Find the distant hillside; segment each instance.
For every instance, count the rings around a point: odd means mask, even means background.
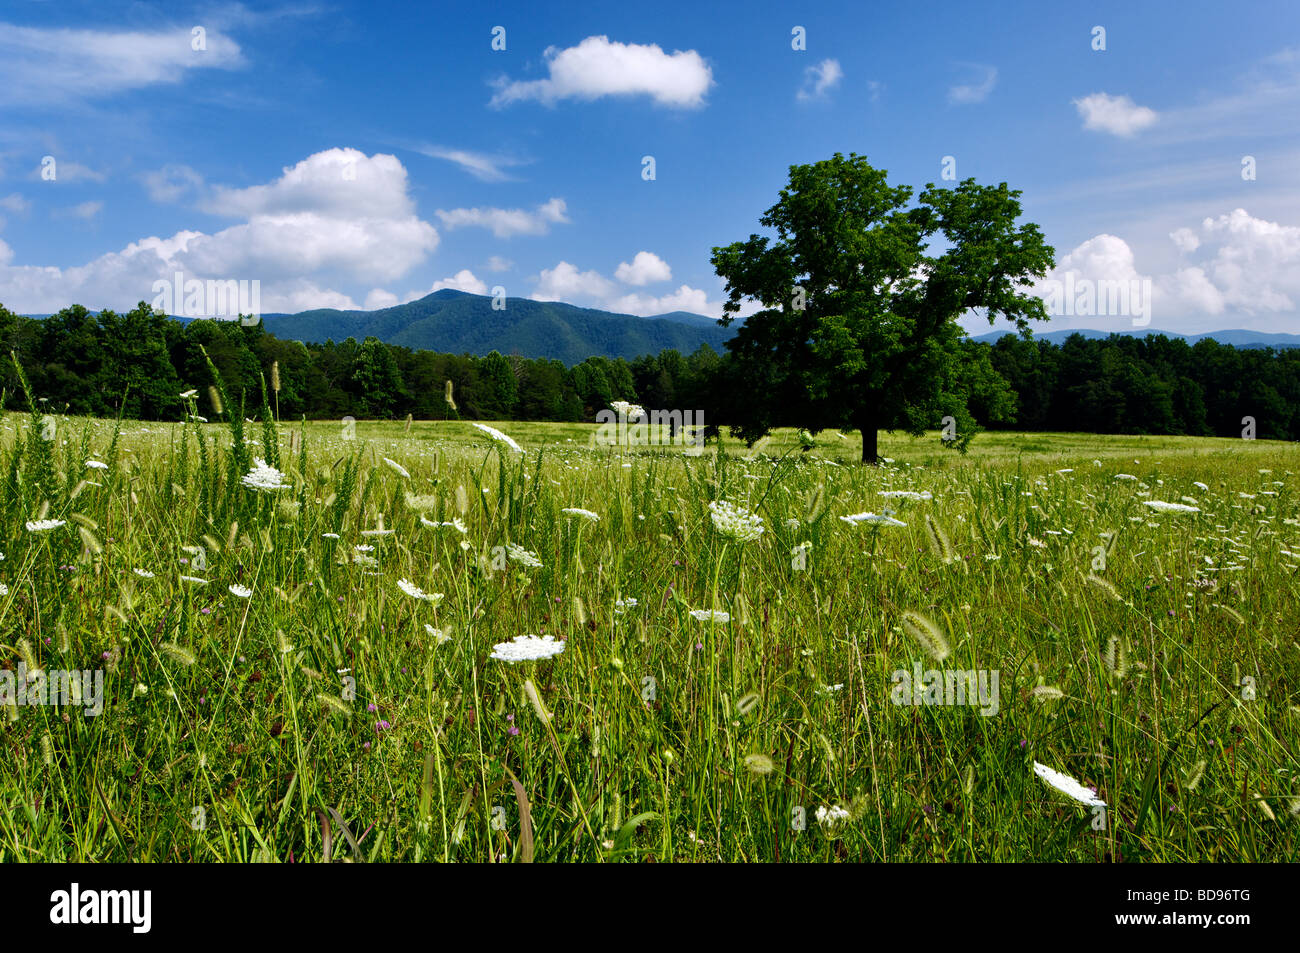
[[[1146,328],[1136,329],[1129,328],[1115,331],[1104,331],[1092,329],[1065,329],[1043,332],[1034,331],[1034,337],[1059,345],[1070,336],[1077,333],[1088,339],[1105,339],[1112,333],[1128,336],[1162,335],[1171,339],[1181,338],[1192,344],[1207,337],[1222,344],[1245,349],[1269,347],[1280,348],[1300,347],[1300,335],[1294,334],[1261,332],[1243,329],[1221,330],[1188,335],[1167,331]],[[1008,330],[999,330],[975,336],[974,340],[992,343],[1006,334],[1016,333]]]
[[[282,339],[316,342],[373,336],[391,344],[446,353],[485,355],[493,350],[525,357],[558,359],[570,367],[593,355],[631,359],[671,348],[688,355],[705,343],[721,353],[736,327],[723,328],[707,317],[681,312],[647,318],[579,307],[559,302],[544,302],[509,297],[503,310],[492,310],[492,298],[446,289],[409,303],[375,311],[345,311],[322,309],[292,314],[264,314],[263,321],[267,330]]]

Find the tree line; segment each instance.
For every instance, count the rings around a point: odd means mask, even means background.
[[[217,417],[206,389],[212,382],[202,353],[209,355],[236,401],[242,393],[251,407],[259,403],[263,379],[270,388],[273,365],[279,389],[271,395],[282,419],[381,418],[591,421],[615,400],[629,400],[650,409],[702,410],[709,425],[726,426],[745,420],[764,381],[752,379],[752,366],[704,346],[688,356],[671,349],[632,360],[592,357],[570,368],[558,361],[492,353],[482,356],[445,354],[390,345],[372,337],[317,344],[280,340],[259,324],[204,320],[180,322],[155,313],[143,302],[130,312],[91,311],[76,305],[42,320],[17,315],[0,306],[0,346],[17,354],[37,394],[52,412],[149,420],[178,420],[185,414],[181,392],[199,389],[199,413]],[[1195,344],[1165,336],[1089,338],[1074,334],[1060,344],[1010,334],[991,344],[966,338],[952,342],[954,369],[942,388],[965,432],[970,421],[984,428],[1107,433],[1241,436],[1244,417],[1252,417],[1258,438],[1300,440],[1300,349],[1239,349],[1204,338]],[[0,375],[6,409],[25,409],[14,370],[8,361]],[[772,417],[771,425],[808,426],[792,401],[788,418]]]

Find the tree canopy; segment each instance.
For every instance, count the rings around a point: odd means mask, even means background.
[[[1023,331],[1047,315],[1042,300],[1026,291],[1054,265],[1054,253],[1034,223],[1017,224],[1020,192],[965,180],[950,189],[927,184],[913,206],[910,186],[889,186],[885,171],[873,168],[863,156],[835,154],[830,160],[790,167],[788,185],[759,222],[776,233],[775,240],[752,233],[748,240],[713,249],[712,262],[728,293],[722,323],[730,324],[747,298],[760,302],[764,309],[749,316],[729,343],[733,390],[745,396],[729,408],[734,431],[751,443],[777,426],[802,426],[814,432],[831,427],[858,429],[863,435],[863,462],[877,462],[877,430],[902,429],[917,436],[952,415],[960,430],[970,431],[972,420],[960,381],[963,331],[956,320],[969,311],[986,312],[991,325],[1001,316]]]

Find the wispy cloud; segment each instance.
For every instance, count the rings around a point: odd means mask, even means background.
[[[178,27],[146,32],[36,28],[0,23],[0,101],[10,105],[36,106],[104,97],[153,85],[178,83],[189,70],[239,68],[245,62],[237,42],[213,28],[196,37],[191,27]]]
[[[487,182],[513,181],[514,177],[506,173],[505,169],[528,164],[529,160],[512,157],[473,152],[468,150],[456,149],[434,146],[420,146],[415,150],[428,157],[451,161],[479,180]]]
[[[559,198],[553,198],[531,211],[522,209],[482,208],[462,208],[447,210],[437,210],[436,214],[445,227],[450,230],[461,227],[481,227],[490,229],[497,238],[506,238],[516,235],[543,235],[548,232],[551,224],[569,223],[566,213],[566,202]]]
[[[997,81],[998,72],[997,67],[977,64],[969,64],[968,69],[982,73],[982,79],[971,83],[954,85],[949,88],[948,95],[948,103],[957,105],[981,103],[987,98],[994,88]]]
[[[824,98],[827,92],[840,84],[844,74],[838,60],[828,58],[815,65],[805,68],[804,82],[796,95],[797,100],[803,102]]]
[[[564,98],[589,101],[608,96],[649,96],[656,104],[676,108],[698,108],[704,105],[704,97],[713,83],[711,70],[701,55],[694,50],[666,53],[657,45],[623,44],[603,35],[588,37],[576,46],[563,49],[549,47],[545,52],[549,76],[544,79],[525,81],[503,77],[494,84],[498,88],[490,103],[498,107],[521,101],[536,100],[549,106]]]

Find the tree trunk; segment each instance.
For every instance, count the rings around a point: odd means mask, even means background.
[[[861,427],[862,441],[862,464],[878,465],[878,430],[874,423]]]

